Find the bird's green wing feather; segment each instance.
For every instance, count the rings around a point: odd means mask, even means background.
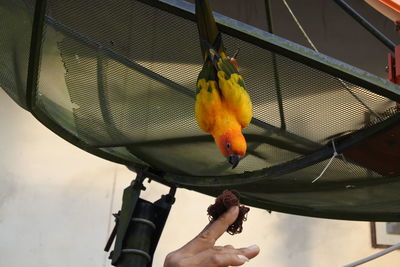
[[[209,50],[210,46],[214,46],[214,49],[219,53],[224,51],[222,43],[218,38],[219,34],[220,34],[213,16],[211,8],[208,0],[195,0],[195,11],[197,22],[198,29],[199,33],[200,43],[203,59],[206,60],[209,55]]]

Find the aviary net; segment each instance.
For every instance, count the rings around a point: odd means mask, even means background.
[[[400,220],[400,172],[374,166],[351,154],[357,146],[367,146],[368,141],[392,130],[394,136],[387,149],[399,149],[398,111],[395,107],[400,98],[400,88],[396,85],[359,69],[229,18],[216,14],[224,42],[229,54],[240,48],[239,64],[252,101],[254,118],[244,132],[248,143],[248,153],[234,170],[218,152],[211,136],[204,134],[197,126],[194,115],[195,82],[202,64],[193,5],[184,1],[128,0],[113,1],[49,0],[35,5],[34,1],[22,0],[9,1],[1,0],[1,16],[2,58],[0,73],[0,84],[16,102],[33,113],[42,123],[70,142],[96,155],[147,172],[149,176],[160,182],[188,188],[207,194],[218,195],[225,187],[240,191],[243,203],[267,209],[319,217],[366,220]]]

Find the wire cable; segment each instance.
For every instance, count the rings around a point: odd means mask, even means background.
[[[305,38],[314,51],[319,52],[319,51],[310,38],[302,26],[292,10],[288,4],[286,0],[282,0],[282,1],[286,7],[290,14],[302,33]],[[346,89],[358,102],[362,105],[372,114],[378,118],[381,118],[379,114],[378,114],[374,111],[359,98],[343,80],[339,78],[336,78]]]

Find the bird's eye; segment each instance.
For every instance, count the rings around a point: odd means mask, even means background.
[[[231,145],[228,141],[226,144],[227,151],[228,150],[232,149],[231,148]]]

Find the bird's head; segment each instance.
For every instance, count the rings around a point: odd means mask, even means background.
[[[240,130],[230,130],[220,135],[215,137],[216,143],[222,154],[227,158],[228,162],[232,165],[232,169],[236,167],[241,159],[246,153],[247,146],[245,138]]]

